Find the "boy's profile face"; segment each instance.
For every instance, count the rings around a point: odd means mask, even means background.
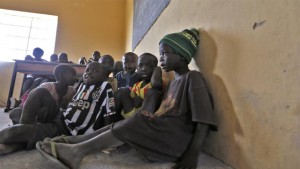
[[[91,85],[101,84],[104,80],[105,78],[104,73],[104,69],[102,64],[98,62],[92,62],[88,64],[83,75],[83,81],[84,81],[86,85],[90,86]]]
[[[131,73],[134,73],[137,67],[137,59],[135,55],[133,54],[126,54],[126,55],[122,57],[123,67],[124,71]]]
[[[76,77],[76,73],[75,69],[74,71],[69,70],[69,71],[62,72],[62,78],[59,80],[62,81],[69,86],[73,86],[77,80]]]
[[[145,55],[141,55],[138,60],[138,64],[137,73],[139,74],[142,79],[143,80],[150,81],[152,75],[154,70],[157,65],[155,64],[155,60],[153,59],[156,59],[151,57],[153,56]]]
[[[159,60],[161,64],[162,69],[163,69],[167,72],[171,71],[175,71],[179,69],[183,61],[182,57],[180,55],[173,51],[173,49],[169,46],[163,43],[160,43],[159,48],[160,56],[160,60]]]

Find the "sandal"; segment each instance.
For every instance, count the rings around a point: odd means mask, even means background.
[[[44,142],[52,142],[61,143],[65,143],[70,144],[70,141],[66,138],[69,136],[64,135],[60,135],[62,136],[58,136],[53,138],[48,138],[48,137],[44,139]]]
[[[58,156],[56,150],[56,146],[55,142],[50,142],[51,148],[51,154],[46,153],[42,147],[43,142],[40,141],[36,143],[36,149],[40,152],[42,156],[52,163],[55,164],[56,168],[55,166],[56,169],[57,167],[63,169],[71,169],[68,167],[60,161],[58,160]]]

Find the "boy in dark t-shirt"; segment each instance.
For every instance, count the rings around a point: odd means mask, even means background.
[[[131,52],[126,52],[122,58],[123,67],[123,71],[119,72],[116,76],[116,78],[118,82],[118,89],[127,89],[127,90],[129,93],[131,89],[134,84],[139,81],[139,75],[135,72],[137,67],[137,63],[138,57],[135,53]]]
[[[193,169],[197,168],[198,156],[210,127],[216,127],[212,115],[212,104],[205,84],[202,76],[200,72],[189,70],[188,65],[195,55],[199,41],[198,29],[186,29],[181,32],[166,35],[160,42],[159,46],[161,67],[167,72],[174,71],[175,75],[175,79],[171,81],[164,94],[163,100],[158,110],[154,112],[149,111],[152,105],[145,100],[142,108],[132,117],[116,123],[110,127],[103,128],[93,133],[81,137],[69,138],[70,144],[59,144],[43,142],[38,142],[36,146],[43,156],[50,159],[54,164],[68,168],[77,169],[85,155],[112,147],[119,146],[126,143],[140,152],[142,156],[148,161],[155,161],[164,162],[171,161],[177,164],[171,168],[178,169],[186,168]],[[57,157],[50,150],[56,148]],[[150,105],[144,107],[145,103]]]
[[[83,78],[84,84],[83,82],[70,102],[66,110],[61,112],[52,112],[57,114],[56,118],[52,121],[45,123],[24,123],[8,127],[0,131],[0,155],[7,154],[20,149],[33,149],[37,141],[43,140],[47,137],[51,138],[60,135],[77,135],[90,133],[111,123],[114,122],[115,116],[114,99],[111,85],[107,82],[105,82],[104,69],[101,63],[93,62],[87,65]],[[34,97],[32,101],[38,104],[46,105],[53,108],[53,110],[58,110],[56,102],[50,102],[51,97],[39,97]]]

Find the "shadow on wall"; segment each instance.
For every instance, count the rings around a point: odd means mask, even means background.
[[[218,52],[216,44],[212,37],[205,30],[199,29],[200,35],[200,43],[198,47],[199,50],[194,59],[197,66],[201,71],[203,75],[206,80],[208,87],[213,97],[215,110],[215,116],[216,122],[218,126],[218,132],[210,132],[209,136],[205,143],[204,150],[205,152],[214,156],[222,160],[226,163],[233,164],[241,163],[246,167],[244,168],[249,168],[246,162],[239,144],[237,138],[244,138],[243,132],[238,119],[231,99],[227,89],[221,77],[213,73]]]

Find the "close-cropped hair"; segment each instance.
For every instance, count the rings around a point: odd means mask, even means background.
[[[54,76],[57,81],[61,80],[58,78],[60,78],[60,74],[63,74],[69,72],[76,74],[76,70],[71,66],[69,65],[65,65],[62,64],[58,65],[54,68],[53,73]]]
[[[158,60],[156,56],[150,53],[142,53],[144,54],[140,55],[140,57],[146,55],[148,58],[149,56],[154,63],[156,67],[158,64]]]
[[[138,55],[132,52],[126,52],[123,57],[127,57],[131,56],[129,57],[133,56],[135,59],[136,61],[138,59]]]

